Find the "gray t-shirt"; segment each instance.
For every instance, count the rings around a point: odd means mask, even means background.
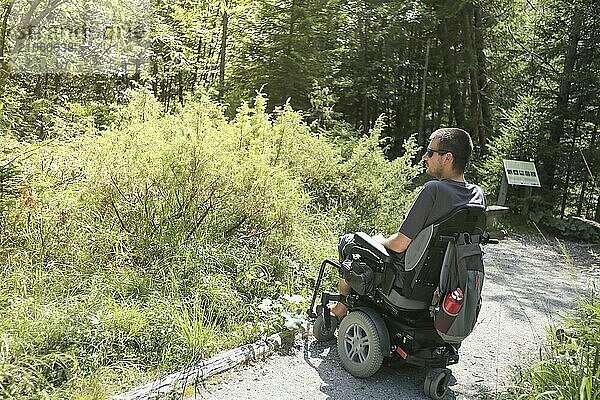
[[[437,180],[427,182],[420,191],[413,203],[404,221],[398,231],[412,239],[424,228],[432,224],[448,214],[456,208],[468,204],[474,204],[485,205],[485,199],[483,191],[479,186],[469,183],[450,180]]]

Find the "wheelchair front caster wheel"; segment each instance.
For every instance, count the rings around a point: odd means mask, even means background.
[[[424,390],[425,394],[433,399],[438,400],[443,398],[447,394],[448,390],[448,386],[451,376],[451,371],[446,368],[434,368],[427,373],[424,384]]]
[[[313,334],[317,341],[323,342],[328,341],[334,338],[334,334],[336,330],[338,323],[337,318],[332,315],[330,319],[331,325],[329,329],[326,328],[323,314],[319,314],[316,319],[313,325]]]

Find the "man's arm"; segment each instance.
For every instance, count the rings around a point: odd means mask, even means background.
[[[413,240],[402,233],[399,232],[392,235],[386,239],[380,241],[385,247],[394,251],[400,253],[404,252],[412,241]]]

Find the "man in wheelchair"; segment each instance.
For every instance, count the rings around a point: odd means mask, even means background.
[[[431,134],[428,147],[422,157],[426,167],[426,173],[438,180],[427,182],[419,192],[398,232],[388,237],[379,240],[395,260],[394,264],[400,266],[403,262],[403,255],[411,242],[424,228],[443,218],[459,207],[468,204],[474,204],[485,206],[485,199],[483,191],[479,186],[466,182],[464,175],[464,171],[473,149],[473,145],[470,136],[466,131],[456,128],[441,128]],[[340,240],[339,246],[340,260],[344,260],[347,255],[345,250],[353,239],[353,235],[344,235]],[[338,302],[330,311],[339,319],[347,314],[347,308],[342,302]],[[344,279],[340,277],[339,288],[340,294],[346,295],[351,293],[351,288]]]
[[[340,265],[328,260],[322,262],[308,314],[314,319],[313,334],[318,341],[332,340],[338,323],[337,349],[342,366],[355,377],[370,377],[380,368],[385,358],[430,369],[425,379],[424,392],[434,399],[444,398],[452,372],[445,367],[458,362],[458,349],[462,341],[473,329],[479,312],[484,274],[481,245],[490,242],[485,235],[485,199],[481,187],[465,182],[464,171],[473,149],[473,144],[468,133],[458,128],[437,129],[430,137],[428,148],[422,157],[427,174],[437,179],[425,184],[418,194],[398,232],[386,238],[382,236],[373,238],[361,232],[342,236],[339,245]],[[323,292],[320,304],[314,308],[326,265],[334,266],[340,271],[339,294]],[[329,308],[330,302],[336,302],[335,307]]]

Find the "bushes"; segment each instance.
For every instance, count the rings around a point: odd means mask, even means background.
[[[480,165],[473,163],[473,167],[479,176],[484,191],[495,198],[497,195],[504,170],[502,159],[530,160],[543,154],[542,143],[541,139],[547,130],[546,125],[549,118],[547,114],[548,106],[541,101],[530,96],[521,96],[513,108],[505,112],[503,120],[499,127],[500,134],[491,140],[488,146],[487,154]],[[544,172],[541,168],[538,172],[543,175]]]
[[[4,356],[0,362],[0,392],[16,398],[67,397],[74,391],[98,398],[159,371],[169,370],[224,347],[233,346],[295,322],[295,314],[307,306],[292,294],[308,294],[321,259],[334,256],[336,237],[347,230],[394,231],[411,199],[405,187],[417,171],[409,161],[415,150],[414,140],[407,143],[407,156],[391,162],[385,160],[379,140],[380,125],[367,137],[346,143],[343,149],[328,139],[314,135],[298,113],[286,106],[267,115],[265,98],[258,96],[254,106],[242,105],[233,121],[226,120],[221,107],[204,98],[192,103],[173,115],[161,115],[160,105],[146,92],[132,92],[129,105],[114,115],[114,124],[99,135],[93,128],[88,133],[55,135],[64,139],[32,144],[19,143],[19,151],[30,156],[19,160],[18,178],[28,201],[5,201],[3,233],[0,243],[0,261],[3,265],[0,279],[1,341]],[[259,308],[266,297],[275,306]],[[82,115],[88,111],[72,109]]]
[[[564,219],[556,217],[549,212],[540,210],[533,212],[528,216],[530,220],[560,237],[573,239],[582,241],[595,242],[600,242],[600,228],[598,228],[597,224],[591,221],[586,221],[582,219],[574,217],[569,217]]]

